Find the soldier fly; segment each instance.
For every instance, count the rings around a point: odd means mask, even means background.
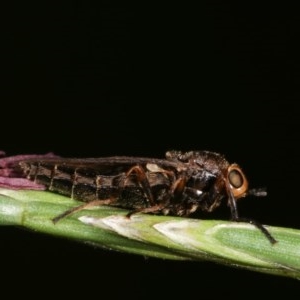
[[[107,205],[130,209],[128,217],[136,213],[148,213],[181,216],[188,216],[197,211],[213,212],[225,199],[230,208],[232,220],[240,222],[245,221],[258,227],[273,245],[276,241],[263,225],[255,220],[239,218],[236,201],[248,195],[265,196],[266,192],[262,189],[248,189],[248,182],[241,168],[236,164],[231,164],[220,154],[208,151],[192,151],[188,152],[174,151],[168,151],[165,159],[119,156],[100,158],[91,158],[79,159],[51,157],[43,159],[26,159],[18,162],[21,172],[29,179],[45,186],[50,191],[56,192],[84,202],[84,204],[67,211],[53,219],[54,223],[73,213],[89,206],[100,205]]]

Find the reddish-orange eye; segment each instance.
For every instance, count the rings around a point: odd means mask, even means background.
[[[240,188],[243,184],[243,178],[242,174],[238,171],[234,169],[233,171],[232,169],[228,175],[228,178],[231,185],[235,188]]]
[[[233,164],[229,166],[228,170],[228,174],[227,176],[229,185],[235,198],[237,199],[242,197],[245,196],[248,189],[248,182],[243,172],[239,166],[235,164]]]

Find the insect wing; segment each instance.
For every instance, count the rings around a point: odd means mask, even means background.
[[[52,158],[40,160],[26,160],[19,163],[21,167],[28,178],[46,186],[51,191],[57,192],[81,201],[89,202],[99,199],[103,199],[120,196],[120,192],[125,193],[131,193],[131,197],[135,198],[139,201],[144,201],[144,193],[140,183],[136,180],[137,174],[132,173],[128,176],[129,171],[139,165],[143,171],[149,175],[149,180],[151,187],[156,186],[169,186],[169,180],[166,176],[161,174],[161,170],[166,170],[171,173],[176,171],[178,163],[165,160],[157,159],[125,157],[115,157],[75,159],[63,158]],[[156,165],[158,170],[155,174],[147,169],[147,165]]]

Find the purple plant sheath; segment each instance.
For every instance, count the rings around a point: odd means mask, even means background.
[[[37,155],[33,154],[29,155],[18,155],[6,157],[4,152],[0,150],[0,187],[3,188],[21,190],[21,189],[40,190],[45,190],[45,187],[30,180],[26,179],[22,173],[16,167],[20,161],[31,159],[40,159],[52,157],[59,157],[52,153],[48,153],[43,155]]]

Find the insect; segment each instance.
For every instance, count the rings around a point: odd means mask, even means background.
[[[120,207],[131,210],[128,216],[137,213],[149,213],[179,216],[188,216],[197,211],[212,212],[225,200],[230,208],[232,221],[246,221],[258,227],[273,245],[276,241],[264,226],[258,222],[251,219],[240,218],[238,214],[237,205],[238,200],[248,195],[265,196],[266,192],[262,189],[249,189],[247,180],[241,168],[236,164],[231,164],[220,154],[208,151],[192,151],[188,152],[174,151],[168,151],[165,159],[119,156],[99,158],[89,158],[83,159],[61,158],[30,159],[17,162],[24,175],[29,179],[46,186],[48,190],[59,193],[84,202],[84,204],[67,211],[53,219],[54,222],[88,206],[105,205]]]

